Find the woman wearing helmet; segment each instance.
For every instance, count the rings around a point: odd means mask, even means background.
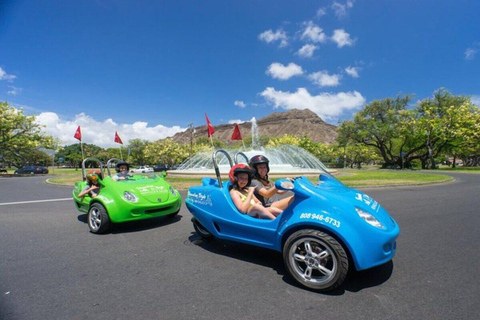
[[[119,180],[123,180],[128,178],[129,176],[128,172],[130,167],[129,163],[124,161],[119,161],[116,165],[116,172],[118,173],[111,178],[116,181]]]
[[[250,186],[252,174],[251,168],[244,164],[237,164],[230,169],[229,177],[231,182],[230,193],[232,200],[239,211],[250,216],[265,219],[274,219],[283,211],[275,207],[265,208],[257,198],[253,194],[255,188]]]
[[[255,187],[254,195],[260,200],[265,207],[274,207],[279,209],[283,211],[286,209],[293,199],[293,196],[289,196],[282,199],[280,199],[279,194],[285,193],[285,191],[281,191],[276,189],[275,185],[268,179],[269,167],[269,159],[262,155],[255,155],[250,160],[250,165],[254,171],[254,178],[252,181],[252,186]]]
[[[92,171],[90,171],[86,176],[87,184],[84,189],[80,192],[78,196],[82,197],[88,194],[91,198],[93,198],[97,197],[100,191],[99,176],[96,172]]]

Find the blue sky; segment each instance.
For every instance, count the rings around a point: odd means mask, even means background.
[[[82,125],[84,142],[113,147],[114,130],[118,131],[124,142],[134,138],[154,140],[171,135],[192,123],[196,126],[205,125],[204,112],[208,114],[213,125],[262,117],[273,112],[308,107],[330,123],[352,118],[354,113],[373,100],[404,94],[415,94],[414,101],[430,97],[436,88],[445,87],[455,94],[470,95],[480,105],[480,27],[476,13],[480,12],[480,3],[476,1],[427,0],[381,1],[300,1],[204,1],[17,0],[0,2],[0,101],[6,101],[29,114],[37,114],[39,122],[46,125],[45,131],[67,144],[74,143],[73,135],[77,126]]]

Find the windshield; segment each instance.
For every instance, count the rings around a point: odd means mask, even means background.
[[[133,173],[117,174],[111,177],[114,181],[122,183],[129,182],[143,181],[150,180],[154,180],[159,178],[159,176],[151,172],[147,173]]]

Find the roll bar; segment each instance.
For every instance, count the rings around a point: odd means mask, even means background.
[[[231,168],[232,166],[233,168],[233,163],[231,158],[229,154],[223,149],[218,149],[214,151],[212,157],[214,167],[216,176],[218,181],[219,187],[221,188],[223,187],[220,173],[217,162],[216,157],[218,153],[223,153],[228,160]]]
[[[248,158],[243,152],[239,151],[235,153],[234,158],[234,163],[236,164],[240,163],[238,161],[238,156],[243,156],[246,160],[247,165],[249,163],[249,159]]]
[[[104,169],[103,164],[100,160],[96,158],[91,157],[89,158],[85,158],[82,162],[82,177],[84,182],[86,180],[85,169],[85,163],[88,161],[94,161],[100,164],[99,168],[100,166],[101,177],[99,178],[103,179],[104,177]]]
[[[117,158],[112,158],[110,159],[109,159],[106,165],[108,175],[111,177],[110,168],[111,163],[113,162],[117,163],[121,161],[124,161]]]

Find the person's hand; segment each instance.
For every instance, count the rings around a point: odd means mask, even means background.
[[[248,193],[251,194],[253,194],[255,189],[255,187],[249,187],[248,189]]]

